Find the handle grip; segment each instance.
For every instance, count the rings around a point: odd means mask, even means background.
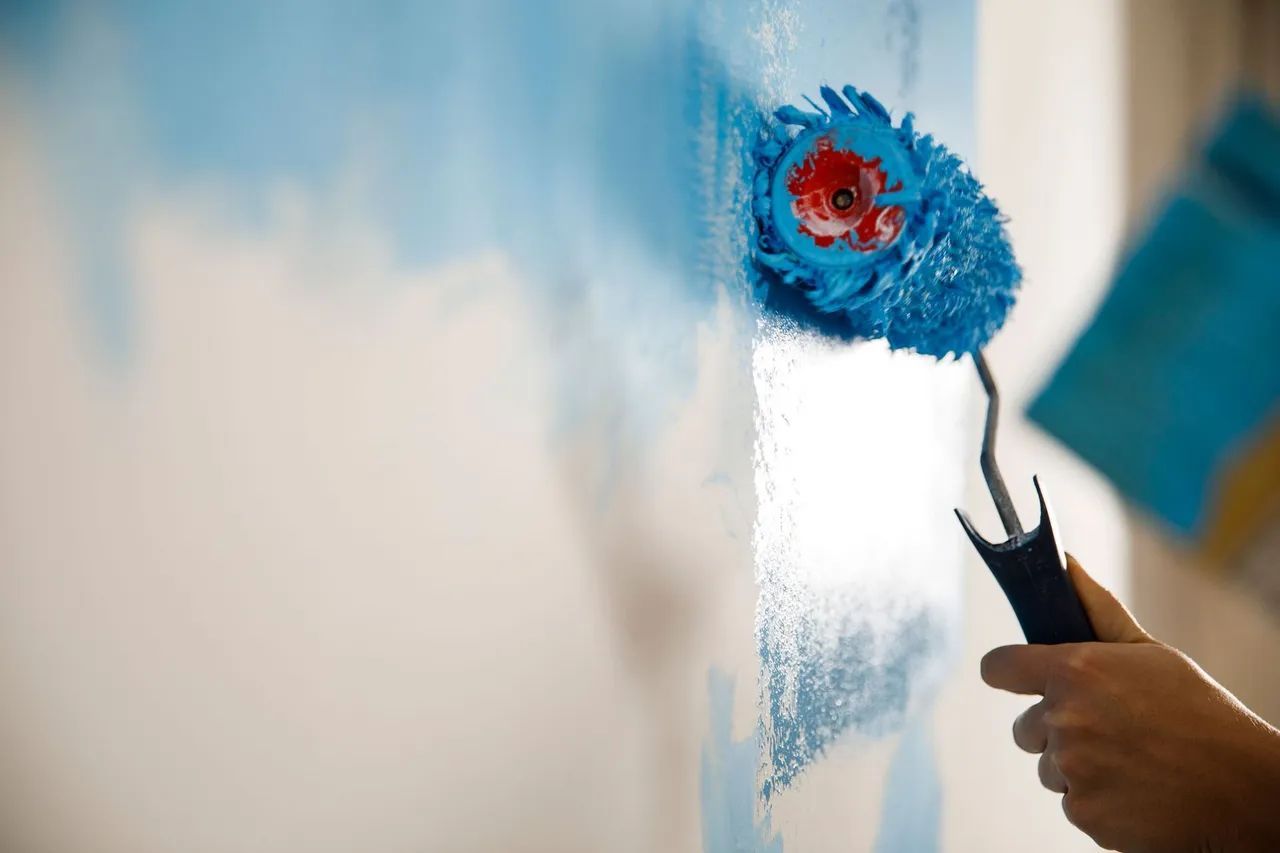
[[[964,529],[1006,595],[1029,643],[1050,644],[1097,641],[1097,637],[1067,572],[1061,548],[1058,543],[1049,506],[1037,479],[1035,484],[1040,503],[1040,524],[1036,529],[999,544],[990,543],[980,536],[965,513],[956,511]]]

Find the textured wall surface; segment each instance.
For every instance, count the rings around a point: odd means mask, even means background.
[[[24,851],[649,851],[1026,849],[979,793],[989,772],[964,751],[972,719],[949,685],[962,650],[963,545],[953,518],[976,447],[968,366],[888,353],[882,344],[834,347],[757,317],[746,260],[747,145],[758,111],[846,81],[867,89],[966,156],[973,155],[974,8],[945,0],[487,3],[452,4],[6,3],[0,22],[0,618],[0,848]],[[1002,747],[1006,721],[993,715],[981,738]]]

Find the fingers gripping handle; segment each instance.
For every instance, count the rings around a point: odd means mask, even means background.
[[[960,510],[955,511],[964,529],[1006,595],[1029,643],[1048,644],[1095,641],[1097,637],[1069,577],[1053,525],[1052,514],[1037,479],[1035,485],[1040,504],[1040,522],[1037,528],[999,544],[990,543],[979,534],[966,514]]]

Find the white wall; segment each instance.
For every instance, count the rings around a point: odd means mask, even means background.
[[[1124,220],[1124,82],[1122,6],[1109,0],[984,0],[980,3],[977,81],[979,157],[975,169],[1010,220],[1009,229],[1025,274],[1024,288],[1010,321],[988,350],[1005,401],[999,453],[1004,472],[1025,519],[1036,507],[1030,476],[1038,473],[1053,503],[1065,544],[1095,575],[1125,595],[1127,540],[1123,511],[1114,493],[1099,477],[1017,415],[1089,317],[1105,286]],[[977,679],[978,659],[988,648],[1021,640],[1018,627],[998,588],[975,555],[966,572],[965,646],[961,667],[940,707],[940,738],[944,777],[952,804],[946,811],[948,849],[972,851],[1076,851],[1096,848],[1065,821],[1057,797],[1039,787],[1034,758],[1015,748],[1009,731],[1014,717],[1030,700],[993,692]],[[969,501],[993,534],[1000,529],[979,475],[975,445]]]

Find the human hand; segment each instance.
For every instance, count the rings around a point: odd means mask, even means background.
[[[1102,847],[1134,853],[1150,851],[1280,851],[1280,731],[1263,721],[1183,654],[1149,636],[1115,597],[1068,557],[1071,578],[1100,642],[1056,645],[1020,645],[995,648],[981,662],[982,679],[999,690],[1044,696],[1013,722],[1014,743],[1030,753],[1040,753],[1039,774],[1044,787],[1063,795],[1062,806],[1067,818]]]

